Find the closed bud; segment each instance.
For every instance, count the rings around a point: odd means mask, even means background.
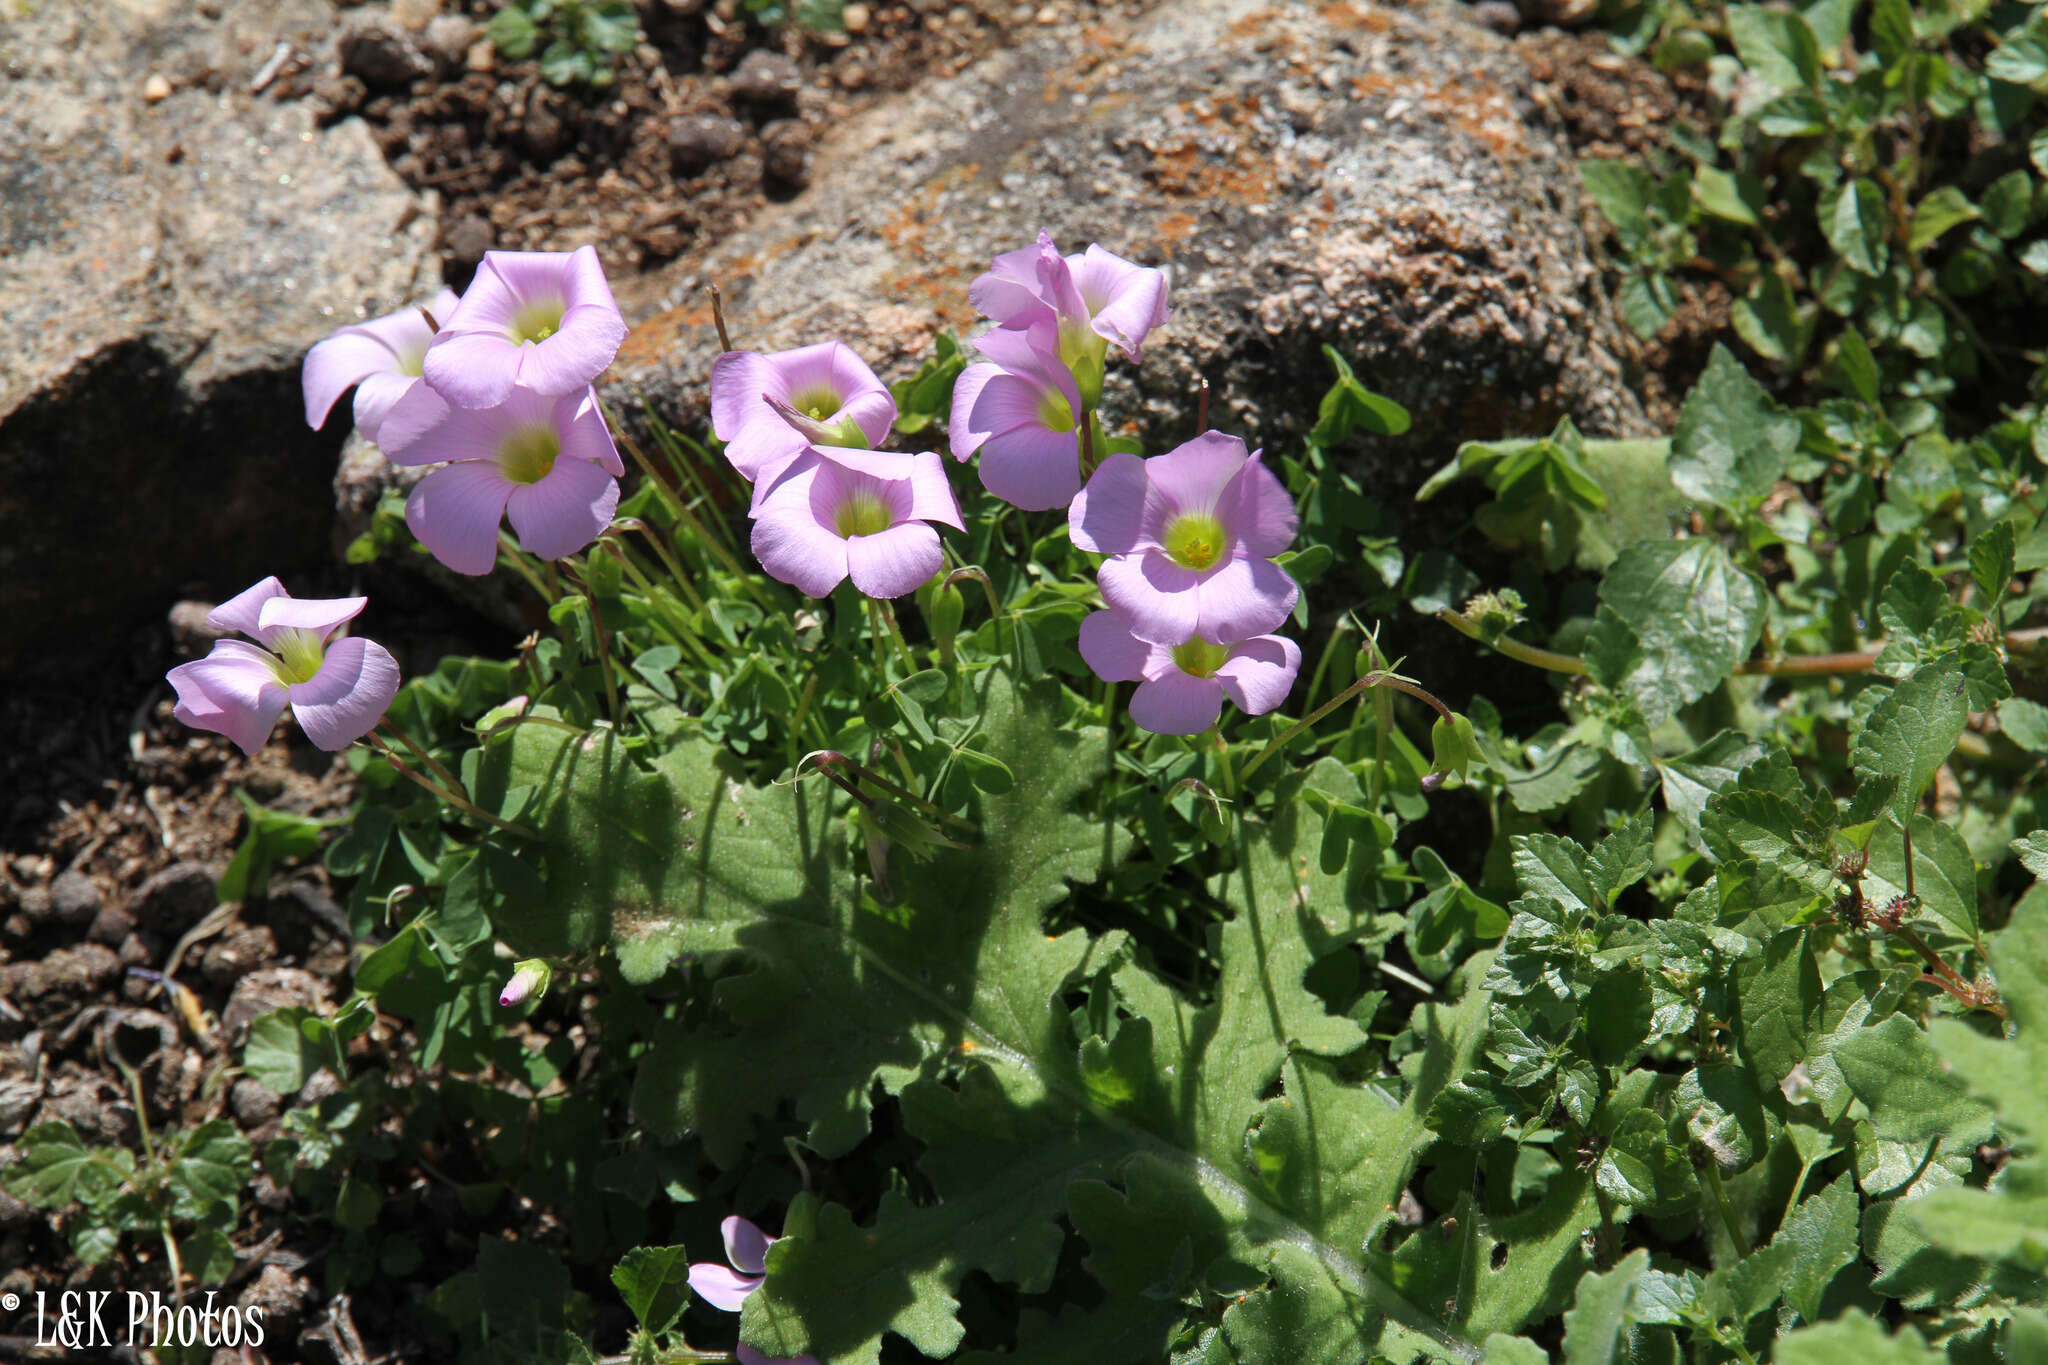
[[[530,998],[537,1002],[546,992],[551,980],[551,968],[545,960],[535,958],[523,960],[515,964],[514,973],[501,992],[498,1002],[502,1008],[517,1006]]]

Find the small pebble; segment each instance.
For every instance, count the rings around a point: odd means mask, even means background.
[[[495,68],[495,49],[493,44],[486,39],[478,41],[468,49],[465,60],[466,69],[473,72],[489,73]]]
[[[1035,15],[1035,22],[1042,26],[1050,26],[1059,22],[1059,13],[1057,9],[1049,4],[1040,8]]]
[[[144,99],[153,104],[162,101],[172,93],[172,85],[166,77],[160,74],[152,74],[145,81],[143,91]]]
[[[83,874],[73,871],[68,871],[56,877],[50,888],[52,909],[60,922],[72,925],[90,924],[98,914],[103,904],[103,897],[99,887]]]
[[[846,32],[857,34],[865,31],[871,21],[871,13],[867,5],[856,1],[845,6],[842,17]]]

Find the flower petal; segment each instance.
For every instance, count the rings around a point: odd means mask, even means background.
[[[562,440],[562,455],[591,461],[616,476],[623,476],[625,471],[594,388],[587,386],[580,398],[564,398],[558,401],[555,411],[555,424]]]
[[[179,697],[172,714],[191,728],[222,734],[251,756],[264,746],[289,697],[285,686],[277,678],[269,655],[244,641],[218,640],[207,658],[172,668],[166,676]]]
[[[984,487],[993,495],[1027,511],[1047,511],[1069,506],[1081,489],[1078,436],[1073,432],[1058,433],[1042,427],[1021,426],[992,436],[980,451],[978,470]]]
[[[1083,659],[1098,677],[1109,682],[1142,681],[1157,647],[1139,639],[1131,633],[1129,626],[1113,611],[1095,611],[1083,620],[1079,630],[1078,647]]]
[[[935,452],[925,452],[909,456],[911,463],[907,476],[911,497],[907,516],[915,520],[942,523],[964,531],[964,525],[956,497],[951,487],[942,457]]]
[[[1299,596],[1299,588],[1289,576],[1270,560],[1239,553],[1202,578],[1194,595],[1199,602],[1199,618],[1193,632],[1214,643],[1230,644],[1266,633],[1286,621]]]
[[[1225,494],[1219,510],[1229,533],[1257,556],[1279,555],[1293,542],[1297,529],[1297,516],[1293,500],[1272,470],[1263,464],[1260,452],[1253,452]]]
[[[1144,545],[1147,507],[1153,496],[1146,461],[1130,453],[1116,452],[1107,456],[1072,501],[1069,510],[1069,534],[1073,545],[1087,552],[1125,555]]]
[[[872,598],[897,598],[913,592],[940,570],[944,559],[937,531],[922,521],[904,521],[872,535],[850,537],[844,543],[849,575],[857,589]]]
[[[413,490],[406,505],[406,521],[413,534],[443,564],[458,573],[477,575],[489,574],[496,562],[499,524],[514,487],[490,461],[460,461],[428,474]]]
[[[557,459],[549,475],[534,484],[512,488],[505,509],[523,549],[543,559],[558,559],[584,548],[599,536],[610,523],[620,498],[617,479],[596,462],[566,456]]]
[[[547,395],[573,394],[585,389],[613,361],[628,331],[615,305],[586,304],[570,308],[564,315],[559,330],[543,341],[518,347],[517,383]]]
[[[747,1297],[764,1282],[765,1277],[742,1275],[723,1265],[708,1262],[691,1264],[688,1273],[688,1282],[691,1289],[714,1307],[730,1312],[740,1311]]]
[[[367,603],[366,596],[335,599],[298,599],[280,595],[261,603],[258,614],[259,631],[251,633],[267,643],[274,633],[281,629],[296,629],[311,632],[324,640],[344,623],[358,615]]]
[[[307,425],[319,429],[343,392],[372,375],[383,372],[397,373],[398,360],[390,348],[375,337],[357,328],[344,328],[311,347],[302,365],[302,387]]]
[[[759,416],[763,407],[762,394],[769,393],[786,400],[786,395],[780,392],[775,373],[766,356],[755,352],[729,351],[717,356],[712,365],[710,385],[710,404],[713,432],[718,440],[729,443],[735,440],[746,425]]]
[[[444,331],[427,352],[423,364],[424,380],[440,396],[454,406],[471,409],[490,408],[506,400],[518,378],[521,348],[498,331],[455,333]],[[474,284],[464,303],[478,291]]]
[[[825,598],[848,574],[847,542],[819,524],[811,513],[807,501],[801,508],[782,507],[764,508],[755,517],[750,545],[766,573],[812,597]]]
[[[380,644],[352,636],[336,642],[327,649],[320,669],[311,680],[289,688],[290,704],[303,731],[317,747],[332,752],[344,749],[376,727],[390,705],[399,685],[399,669],[393,657]]]
[[[1162,269],[1141,267],[1092,243],[1079,258],[1070,261],[1075,283],[1092,314],[1093,331],[1114,343],[1133,364],[1140,362],[1142,345],[1148,333],[1168,319],[1166,274]]]
[[[377,445],[382,423],[392,408],[413,390],[427,388],[419,377],[395,373],[378,373],[367,376],[357,387],[353,403],[354,424],[358,432],[368,441]]]
[[[395,465],[410,466],[438,463],[450,457],[442,453],[445,444],[431,435],[455,412],[468,412],[472,410],[452,408],[428,383],[418,382],[410,388],[381,415],[374,436],[367,429],[364,433]]]
[[[955,380],[948,425],[950,451],[956,460],[965,461],[990,437],[991,431],[974,423],[973,413],[983,389],[989,381],[1004,372],[993,363],[976,363],[966,367]]]
[[[1199,734],[1215,724],[1220,715],[1224,689],[1215,678],[1195,677],[1175,668],[1155,679],[1141,683],[1134,693],[1130,708],[1132,718],[1142,729],[1159,734],[1190,735]]]
[[[1263,634],[1234,646],[1225,662],[1217,668],[1214,675],[1231,701],[1247,715],[1261,715],[1278,707],[1285,699],[1295,682],[1301,661],[1301,652],[1297,642],[1284,637]]]
[[[721,1232],[728,1259],[736,1270],[749,1275],[761,1275],[765,1273],[765,1255],[768,1248],[777,1239],[769,1236],[750,1220],[735,1215],[722,1219]]]
[[[1148,477],[1166,507],[1174,512],[1218,512],[1225,494],[1249,458],[1245,443],[1239,438],[1212,430],[1146,462]]]
[[[1042,248],[1036,244],[996,256],[989,270],[969,284],[969,301],[978,312],[1004,327],[1011,326],[1014,319],[1046,306],[1041,296],[1038,271]]]
[[[1116,556],[1102,564],[1097,581],[1107,604],[1119,613],[1137,638],[1170,647],[1186,641],[1196,630],[1200,607],[1196,574],[1170,562],[1162,553],[1142,553]]]
[[[207,624],[219,630],[234,631],[255,638],[260,638],[262,605],[269,600],[289,596],[281,583],[275,576],[269,576],[225,602],[213,608],[206,618]]]

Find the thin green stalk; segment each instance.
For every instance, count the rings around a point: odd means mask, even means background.
[[[595,591],[589,583],[587,564],[572,569],[583,591],[581,595],[590,620],[595,638],[597,660],[607,699],[608,714],[614,727],[620,724],[621,714],[619,695],[609,649],[609,639],[603,623]],[[564,560],[563,564],[568,565],[572,562]]]
[[[491,826],[535,840],[541,839],[539,832],[525,825],[504,819],[485,810],[411,767],[374,729],[367,738],[393,768],[440,800]]]
[[[1455,716],[1444,704],[1424,689],[1392,674],[1375,671],[1365,675],[1269,743],[1246,767],[1241,776],[1242,781],[1248,783],[1253,774],[1271,757],[1294,739],[1351,699],[1372,688],[1387,687],[1415,697],[1431,706],[1447,721],[1455,721]]]
[[[559,600],[559,594],[551,591],[527,561],[526,556],[508,532],[501,530],[499,534],[499,563],[508,563],[524,577],[544,603],[551,607]]]
[[[1338,641],[1346,631],[1352,628],[1349,617],[1340,617],[1331,630],[1329,639],[1310,680],[1308,688],[1303,693],[1304,700],[1312,703],[1336,654]]]
[[[1221,731],[1221,717],[1207,734],[1214,739],[1220,774],[1226,800],[1235,801],[1239,790],[1238,781],[1230,758],[1228,741]]]
[[[1720,1173],[1718,1162],[1710,1153],[1704,1167],[1706,1175],[1705,1183],[1739,1257],[1746,1257],[1751,1254],[1752,1246],[1741,1228]]]

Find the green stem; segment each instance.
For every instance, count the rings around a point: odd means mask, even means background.
[[[524,577],[544,603],[552,607],[559,598],[559,594],[551,591],[528,562],[524,553],[508,533],[502,530],[499,534],[499,562],[509,564]]]
[[[1861,651],[1748,660],[1736,665],[1732,672],[1739,676],[1813,677],[1849,675],[1871,671],[1880,652],[1880,648]],[[1582,676],[1588,671],[1583,658],[1533,647],[1504,635],[1488,641],[1468,617],[1447,609],[1438,613],[1439,618],[1469,637],[1513,659],[1545,670]],[[2007,649],[2023,649],[2048,638],[2048,626],[2005,633],[2002,641]]]
[[[1225,798],[1235,802],[1239,789],[1238,780],[1234,772],[1229,753],[1229,743],[1221,731],[1221,718],[1208,732],[1204,739],[1213,739]]]
[[[1245,768],[1240,780],[1248,783],[1253,774],[1272,756],[1305,731],[1347,702],[1371,688],[1387,687],[1422,700],[1438,712],[1445,720],[1455,722],[1456,717],[1442,702],[1420,686],[1391,674],[1375,671],[1362,677],[1269,743]]]
[[[366,737],[394,769],[439,799],[485,824],[535,840],[543,838],[539,832],[525,825],[504,819],[483,809],[468,799],[446,788],[408,765],[375,730]]]
[[[1743,1233],[1721,1176],[1718,1162],[1710,1152],[1704,1167],[1706,1178],[1705,1183],[1739,1257],[1746,1257],[1753,1251],[1749,1240]]]
[[[620,722],[620,701],[609,650],[609,639],[602,620],[596,593],[589,580],[587,564],[572,565],[572,561],[564,560],[564,565],[570,567],[583,590],[582,598],[591,623],[595,640],[597,658],[606,695],[609,719],[616,728]]]

